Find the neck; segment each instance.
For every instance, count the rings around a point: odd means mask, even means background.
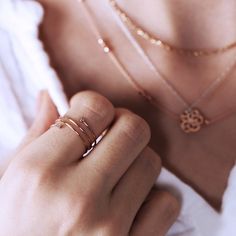
[[[204,1],[187,0],[183,1],[173,0],[148,0],[144,2],[141,0],[117,0],[117,2],[127,13],[131,17],[141,26],[154,35],[159,35],[162,39],[174,44],[174,45],[192,48],[215,48],[222,47],[236,40],[236,29],[235,25],[236,15],[236,2],[233,0],[222,1],[224,0],[210,0]]]

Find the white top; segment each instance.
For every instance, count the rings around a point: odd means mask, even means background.
[[[19,143],[34,119],[36,98],[41,89],[47,89],[61,114],[69,107],[61,84],[55,72],[49,65],[48,57],[43,49],[42,44],[38,38],[38,26],[43,16],[43,9],[37,2],[30,0],[1,0],[0,3],[0,121],[1,125],[0,136],[0,165],[6,160]],[[170,230],[167,236],[236,236],[236,167],[232,170],[223,199],[222,211],[218,214],[201,196],[171,173],[163,168],[162,172],[157,182],[162,185],[169,186],[179,192],[182,197],[182,209],[178,220]]]

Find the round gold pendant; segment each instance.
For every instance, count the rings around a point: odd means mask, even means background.
[[[180,116],[180,126],[182,130],[186,133],[195,133],[199,131],[203,126],[203,125],[207,123],[205,118],[198,109],[187,109],[189,110],[185,110]]]

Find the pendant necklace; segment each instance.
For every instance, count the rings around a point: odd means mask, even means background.
[[[85,0],[76,0],[80,2],[84,9],[88,20],[91,26],[96,37],[98,43],[102,48],[104,52],[108,55],[116,67],[119,71],[135,90],[152,105],[157,109],[159,109],[170,115],[174,118],[178,120],[180,125],[181,130],[186,133],[195,133],[199,131],[204,127],[224,118],[232,114],[231,110],[218,116],[211,120],[206,118],[197,106],[207,97],[218,89],[226,80],[229,76],[233,70],[236,64],[236,55],[234,56],[232,61],[226,68],[223,72],[219,74],[216,78],[210,85],[193,103],[189,104],[167,79],[165,79],[144,50],[125,25],[124,21],[121,20],[121,12],[115,8],[116,4],[113,0],[108,0],[112,9],[116,20],[121,29],[128,39],[132,45],[143,59],[145,63],[154,74],[159,79],[163,82],[169,91],[183,104],[187,108],[181,113],[183,114],[178,114],[163,106],[158,103],[134,78],[127,70],[123,64],[119,60],[115,54],[108,45],[108,44],[103,38],[89,9],[85,3]]]

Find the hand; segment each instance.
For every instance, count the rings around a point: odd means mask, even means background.
[[[48,236],[67,235],[98,236],[147,235],[164,235],[177,217],[179,209],[179,202],[169,193],[152,189],[161,168],[161,161],[157,154],[147,147],[150,137],[150,130],[146,122],[136,115],[124,109],[115,109],[110,102],[103,97],[93,92],[81,92],[72,98],[71,107],[68,112],[69,116],[76,120],[83,116],[89,123],[93,131],[99,136],[103,130],[110,127],[108,133],[90,154],[85,158],[81,158],[85,150],[83,143],[69,128],[52,128],[39,137],[27,144],[13,159],[4,174],[0,182],[0,235]]]

